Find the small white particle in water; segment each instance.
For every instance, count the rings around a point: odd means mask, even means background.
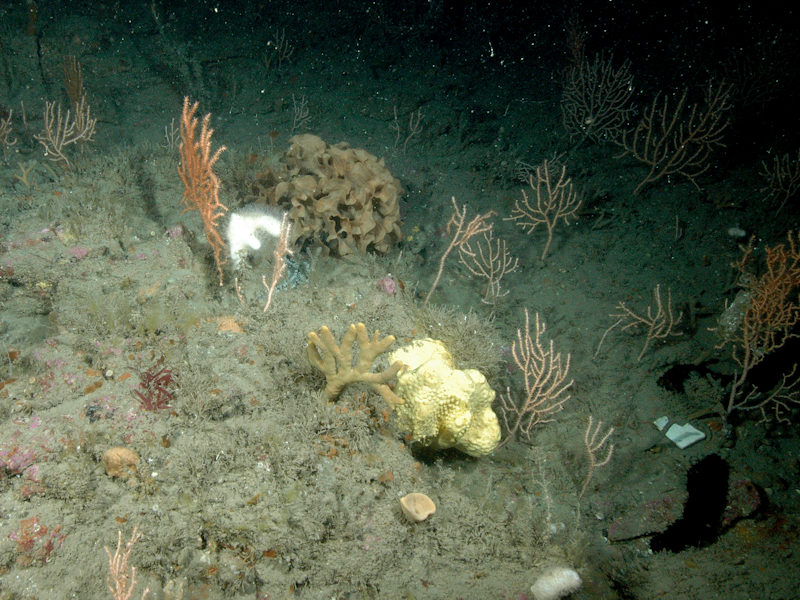
[[[738,227],[730,227],[727,231],[728,236],[739,239],[746,236],[746,232],[742,229]]]

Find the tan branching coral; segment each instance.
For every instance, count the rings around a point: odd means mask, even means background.
[[[318,137],[310,134],[292,136],[290,148],[283,157],[280,171],[267,169],[258,176],[252,187],[252,200],[278,206],[286,210],[292,223],[292,244],[318,246],[326,253],[342,256],[356,252],[386,252],[402,239],[401,223],[398,200],[402,190],[400,182],[392,176],[381,160],[363,149],[352,149],[344,142],[331,146]]]
[[[396,341],[393,335],[380,339],[378,330],[370,338],[363,323],[350,325],[339,346],[328,327],[324,326],[317,332],[310,332],[307,350],[307,355],[310,363],[325,374],[327,382],[326,391],[330,400],[337,399],[344,387],[351,383],[362,382],[367,383],[387,401],[392,408],[404,402],[388,386],[388,381],[394,378],[402,366],[400,362],[395,362],[382,372],[371,372],[373,361]],[[357,341],[359,345],[358,356],[354,364],[353,345]]]

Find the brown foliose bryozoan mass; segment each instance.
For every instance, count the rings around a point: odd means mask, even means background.
[[[398,200],[403,191],[399,182],[386,168],[383,161],[363,149],[351,148],[343,142],[330,146],[319,137],[309,134],[291,137],[291,146],[281,159],[281,165],[278,171],[269,168],[259,174],[251,188],[253,200],[280,207],[287,211],[292,223],[292,244],[322,248],[323,253],[340,256],[371,251],[385,253],[402,239],[401,222]]]

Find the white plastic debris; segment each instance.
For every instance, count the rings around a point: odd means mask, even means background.
[[[660,431],[663,431],[665,427],[669,424],[669,417],[665,416],[662,416],[653,421],[654,426]]]
[[[699,441],[705,439],[705,434],[688,423],[683,425],[674,424],[670,426],[665,435],[669,439],[681,449],[684,449]]]

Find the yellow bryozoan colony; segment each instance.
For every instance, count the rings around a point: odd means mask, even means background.
[[[496,392],[488,385],[485,376],[476,370],[459,370],[455,368],[452,356],[441,341],[421,338],[391,353],[388,358],[390,363],[400,362],[404,366],[398,373],[394,393],[404,401],[395,406],[398,428],[410,433],[412,439],[435,449],[454,448],[475,457],[489,455],[499,442],[501,434],[497,417],[491,407]]]

